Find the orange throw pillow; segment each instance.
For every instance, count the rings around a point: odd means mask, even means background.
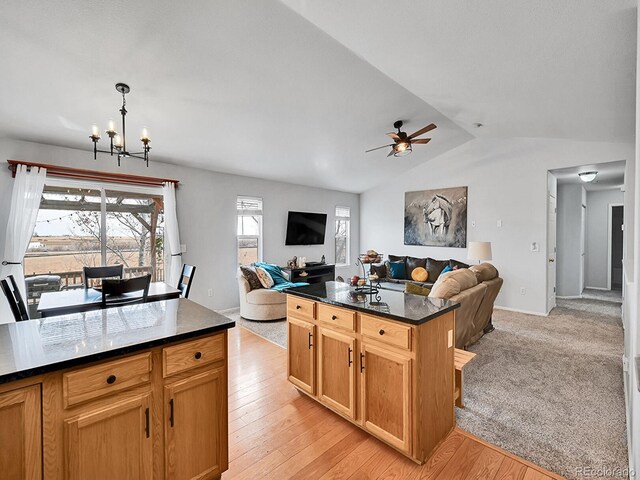
[[[418,267],[412,270],[411,276],[412,280],[420,282],[426,282],[428,278],[428,272],[425,268],[421,267]]]

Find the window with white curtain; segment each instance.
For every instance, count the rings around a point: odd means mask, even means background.
[[[337,206],[335,210],[335,262],[337,266],[344,266],[350,264],[350,208],[348,207]]]
[[[237,196],[237,237],[238,263],[241,265],[248,265],[262,260],[262,215],[263,205],[262,198]]]

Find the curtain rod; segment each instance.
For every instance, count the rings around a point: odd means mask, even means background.
[[[24,165],[30,168],[47,168],[47,175],[77,179],[92,180],[120,183],[150,186],[161,186],[166,182],[174,183],[177,188],[179,181],[174,179],[141,176],[128,174],[104,172],[74,168],[48,164],[30,162],[19,160],[6,160],[12,173],[12,177],[15,177],[16,171],[18,165]]]

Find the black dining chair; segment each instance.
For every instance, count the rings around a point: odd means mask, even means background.
[[[83,273],[84,285],[85,289],[90,288],[90,279],[96,279],[117,278],[122,279],[124,276],[124,265],[114,265],[112,266],[90,267],[83,267]]]
[[[23,300],[14,277],[10,274],[7,278],[0,280],[0,285],[7,299],[14,318],[16,322],[28,320],[30,319],[26,306]]]
[[[187,264],[183,264],[181,275],[179,281],[177,288],[181,291],[181,296],[185,298],[189,298],[188,297],[193,279],[197,267]]]
[[[103,308],[128,305],[147,302],[149,287],[151,280],[151,274],[127,279],[104,279],[102,283],[102,299],[101,304]],[[123,296],[127,293],[142,292],[140,296]]]

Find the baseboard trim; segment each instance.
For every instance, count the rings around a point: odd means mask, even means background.
[[[582,295],[572,296],[561,296],[557,295],[556,298],[559,299],[582,299],[583,297]]]
[[[496,309],[513,312],[526,314],[531,315],[544,317],[548,317],[549,315],[550,314],[546,313],[531,311],[513,308],[494,305],[494,309]]]
[[[585,289],[590,289],[604,291],[611,291],[611,289],[604,287],[599,287],[585,286]]]

